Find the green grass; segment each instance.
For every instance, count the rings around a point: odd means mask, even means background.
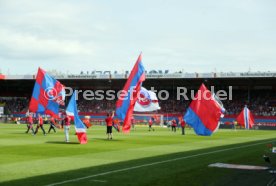
[[[267,151],[266,144],[272,141],[276,141],[276,135],[275,131],[270,131],[220,130],[211,137],[206,137],[196,136],[192,130],[186,130],[187,135],[184,136],[180,135],[180,130],[174,133],[164,128],[156,128],[156,132],[149,132],[146,127],[137,127],[136,131],[132,131],[129,135],[115,132],[113,141],[106,140],[105,127],[95,126],[88,130],[89,143],[85,145],[79,145],[71,127],[70,144],[64,143],[64,136],[63,132],[59,130],[57,134],[50,134],[44,137],[41,131],[35,136],[24,133],[26,129],[26,125],[16,125],[0,124],[0,185],[45,185],[116,170],[149,164],[150,165],[129,170],[121,171],[66,183],[64,185],[160,185],[265,185],[274,177],[266,171],[250,171],[212,168],[208,168],[209,164],[218,162],[266,166],[261,156]],[[155,164],[151,163],[175,159],[176,158],[181,158],[174,161]],[[273,162],[275,167],[276,156],[270,153]],[[203,153],[208,153],[204,155],[194,156]],[[47,124],[44,128],[48,129]],[[245,147],[245,145],[254,145]]]

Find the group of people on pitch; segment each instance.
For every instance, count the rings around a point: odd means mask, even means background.
[[[163,122],[165,123],[165,126],[166,124],[169,129],[170,127],[172,132],[176,132],[176,128],[180,128],[181,126],[182,131],[182,135],[185,135],[185,130],[186,124],[184,120],[185,119],[180,118],[182,119],[174,119],[167,121]]]
[[[26,134],[27,132],[28,134],[31,129],[32,135],[36,135],[40,127],[42,131],[45,136],[46,134],[44,127],[43,128],[44,122],[43,118],[39,113],[37,118],[36,119],[36,128],[34,131],[34,127],[35,121],[34,123],[35,118],[34,118],[32,113],[28,113],[27,128]],[[107,130],[106,129],[107,138],[108,140],[112,140],[112,128],[116,122],[113,120],[114,116],[114,110],[112,113],[108,113],[106,119],[105,119]],[[69,142],[69,133],[71,122],[71,117],[67,115],[66,114],[62,121],[61,127],[64,129],[65,137],[65,142]],[[50,126],[48,132],[49,133],[50,133],[52,129],[56,134],[56,130],[55,128],[59,127],[54,117],[50,117],[49,122]],[[154,118],[150,118],[148,122],[149,127],[149,131],[153,131],[155,130],[152,126],[154,122]],[[171,122],[170,120],[172,131],[176,132],[177,122],[176,120],[172,120]],[[185,135],[185,126],[186,124],[184,120],[179,121],[179,122],[182,129],[182,135]],[[88,128],[92,125],[91,124],[84,121],[85,126]],[[117,124],[118,128],[118,132],[120,130],[119,125],[120,124]],[[132,119],[132,125],[134,125],[134,119]]]
[[[168,126],[170,126],[172,131],[175,132],[176,132],[176,127],[181,126],[182,131],[182,135],[185,135],[185,128],[186,124],[184,120],[183,119],[179,120],[174,119],[168,122]],[[156,130],[152,127],[154,122],[154,118],[150,118],[148,122],[149,130],[150,131],[154,131]]]
[[[27,123],[27,131],[24,133],[29,133],[30,129],[33,135],[36,135],[39,129],[40,128],[45,136],[46,134],[45,130],[43,126],[44,124],[44,120],[43,118],[39,113],[37,118],[34,118],[32,113],[30,113],[28,114]],[[56,126],[56,122],[54,118],[52,116],[49,121],[50,121],[50,129],[49,127],[48,133],[52,132],[50,131],[53,130],[56,134],[56,129],[55,131]],[[34,126],[36,123],[36,128],[34,131]]]
[[[69,133],[71,122],[71,117],[66,114],[64,114],[64,117],[60,120],[61,124],[58,124],[57,120],[53,117],[50,118],[49,121],[50,126],[48,132],[49,133],[50,133],[52,129],[56,134],[56,129],[54,128],[63,128],[64,130],[65,138],[65,142],[70,142],[69,139]],[[33,117],[33,113],[29,113],[28,115],[27,122],[27,129],[26,133],[29,133],[30,129],[32,133],[32,135],[36,135],[39,129],[40,128],[45,136],[46,134],[44,127],[44,122],[43,118],[39,113],[36,118]],[[91,126],[90,122],[86,119],[83,121],[86,127],[88,128]],[[36,123],[36,128],[34,131],[34,126]]]

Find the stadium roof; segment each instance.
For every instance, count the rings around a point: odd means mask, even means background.
[[[227,77],[218,77],[216,78],[212,77],[208,78],[204,77],[190,78],[171,78],[173,77],[167,78],[163,77],[159,78],[148,77],[144,83],[143,81],[143,86],[147,88],[153,87],[158,90],[163,89],[172,90],[176,90],[177,87],[185,87],[193,89],[197,89],[201,83],[205,83],[206,85],[213,86],[217,88],[226,89],[230,86],[232,86],[234,90],[238,89],[239,90],[276,90],[276,76],[271,77],[265,76],[264,77],[254,76],[250,77],[244,76],[237,77],[231,76]],[[107,78],[73,78],[68,79],[64,78],[59,80],[66,86],[78,89],[87,90],[120,90],[125,83],[126,79],[118,78],[111,79]],[[32,92],[35,80],[36,79],[30,77],[26,77],[19,79],[14,76],[10,79],[0,80],[0,85],[1,89],[0,96],[18,96],[29,97]]]
[[[146,76],[147,79],[187,79],[208,78],[252,78],[256,77],[267,78],[267,77],[271,78],[276,77],[276,72],[225,72],[213,73],[215,72],[209,73],[185,73],[181,72],[171,73],[165,73],[156,71],[152,72],[151,70],[151,73],[147,73]],[[58,79],[127,79],[128,75],[130,74],[126,73],[128,72],[119,74],[120,73],[112,73],[109,71],[96,71],[96,73],[79,74],[73,75],[75,74],[68,74],[66,75],[64,74],[52,75]],[[35,79],[35,75],[2,75],[1,74],[0,79],[14,80],[18,79],[19,80],[28,80]]]

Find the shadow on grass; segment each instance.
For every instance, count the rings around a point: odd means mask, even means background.
[[[123,141],[125,140],[118,139],[114,138],[116,139],[112,138],[114,139],[110,140],[106,138],[92,138],[91,141],[95,140],[100,141]]]
[[[72,142],[58,141],[48,141],[44,143],[55,144],[78,144],[78,145],[81,143],[77,142]]]
[[[275,177],[266,171],[257,171],[235,170],[226,169],[208,168],[209,164],[218,162],[227,163],[247,164],[252,165],[266,165],[262,158],[262,156],[266,148],[266,144],[276,140],[275,138],[268,140],[263,140],[245,143],[195,150],[169,154],[146,158],[137,159],[133,160],[79,169],[32,177],[9,181],[0,183],[0,185],[50,185],[107,185],[169,185],[210,185],[214,186],[219,185],[265,185]],[[61,142],[46,142],[49,143],[63,143]],[[112,152],[109,157],[112,158]],[[276,157],[273,159],[276,161]]]
[[[23,131],[24,132],[13,132],[8,134],[16,134],[19,135],[17,134],[22,135],[32,135],[31,132],[27,133]]]

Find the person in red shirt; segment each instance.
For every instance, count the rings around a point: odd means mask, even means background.
[[[175,119],[173,120],[172,121],[172,131],[175,132],[176,132],[176,128],[177,124]]]
[[[70,116],[66,115],[64,121],[64,128],[65,138],[65,142],[69,142],[69,132],[70,128],[71,120]]]
[[[42,128],[40,129],[44,132],[43,133],[45,137],[46,133],[43,126],[44,122],[42,117],[39,113],[38,116],[38,122],[35,133],[33,134],[36,134],[37,133],[39,128]]]
[[[35,132],[34,133],[33,124],[33,118],[32,113],[29,113],[27,123],[27,131],[24,133],[28,133],[30,129],[31,129],[33,136]]]
[[[113,110],[112,114],[109,114],[108,112],[106,119],[105,120],[107,128],[107,131],[108,139],[112,139],[112,128],[113,122],[114,112]]]
[[[182,135],[185,135],[185,128],[186,124],[183,118],[181,121]]]
[[[48,131],[49,134],[52,129],[53,129],[56,134],[56,129],[55,131],[56,126],[56,122],[54,117],[51,117],[50,120],[50,127]]]

